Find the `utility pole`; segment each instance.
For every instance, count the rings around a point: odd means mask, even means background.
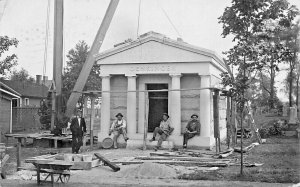
[[[79,98],[87,80],[95,61],[94,55],[98,53],[105,37],[106,33],[108,29],[114,14],[119,2],[119,0],[111,0],[104,17],[96,36],[86,60],[83,66],[75,85],[73,91],[70,96],[67,103],[67,108],[66,115],[70,117],[73,113]]]
[[[55,104],[55,111],[51,114],[55,116],[51,118],[54,120],[58,112],[61,112],[62,106],[62,79],[63,59],[63,13],[64,7],[63,8],[64,3],[63,0],[55,0],[54,3],[54,35],[53,56],[53,79],[55,83],[55,88],[56,88],[55,92],[52,92],[53,94],[55,93],[55,97],[53,97]],[[54,126],[54,122],[52,122],[51,125],[51,130],[53,130]]]

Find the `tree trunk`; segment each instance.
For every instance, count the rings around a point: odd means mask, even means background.
[[[292,89],[293,85],[293,69],[294,69],[292,65],[292,62],[290,62],[290,66],[289,79],[289,105],[291,108],[293,103],[292,99],[292,95],[293,87]]]
[[[296,88],[296,103],[297,107],[298,119],[300,119],[299,102],[299,93],[300,95],[299,90],[299,86],[300,72],[297,72]]]
[[[274,64],[273,66],[274,62],[272,62],[271,67],[270,82],[270,94],[269,105],[272,110],[274,107],[274,99],[275,91],[274,87],[275,79],[275,73]]]

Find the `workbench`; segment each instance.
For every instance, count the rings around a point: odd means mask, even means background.
[[[51,147],[58,148],[58,141],[65,141],[72,142],[72,134],[68,134],[60,136],[54,136],[54,134],[46,133],[33,133],[29,134],[5,134],[8,143],[8,138],[13,138],[17,139],[19,143],[21,143],[22,146],[26,146],[26,142],[28,138],[33,139],[33,142],[35,146],[47,147]],[[85,137],[84,146],[86,146],[85,144],[89,139],[90,141],[90,136],[88,133]]]

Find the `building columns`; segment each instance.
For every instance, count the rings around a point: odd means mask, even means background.
[[[137,100],[136,102],[137,97],[136,88],[136,75],[130,75],[128,76],[127,77],[128,83],[127,102],[127,131],[129,135],[136,134],[137,132],[137,112],[136,108]]]
[[[211,93],[210,89],[202,89],[204,90],[200,90],[200,124],[201,122],[200,136],[205,137],[210,137],[211,115]],[[209,88],[210,86],[210,75],[200,75],[200,88]]]
[[[170,115],[171,121],[174,128],[173,135],[181,135],[181,103],[180,84],[180,80],[181,74],[179,73],[175,73],[177,74],[170,74],[172,81],[171,89],[174,90],[179,90],[177,91],[171,91],[171,100]]]
[[[110,125],[110,76],[108,75],[102,75],[102,95],[101,112],[101,129],[100,127],[101,134],[107,134],[108,136]]]

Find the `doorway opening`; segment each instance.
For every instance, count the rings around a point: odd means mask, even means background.
[[[159,126],[160,122],[162,119],[162,114],[164,113],[168,113],[168,91],[165,91],[161,92],[149,92],[148,96],[149,102],[149,106],[148,112],[149,110],[148,117],[148,132],[153,132],[155,128]],[[161,90],[168,89],[168,84],[147,84],[147,90]]]

